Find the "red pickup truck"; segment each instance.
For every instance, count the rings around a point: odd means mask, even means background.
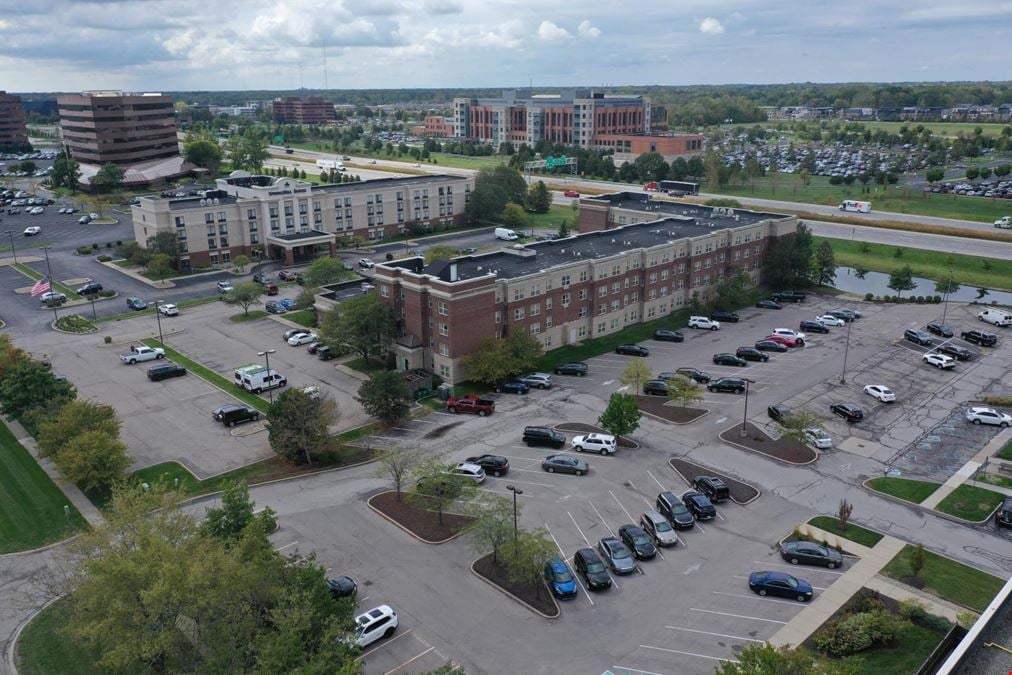
[[[469,394],[458,398],[453,396],[447,400],[447,410],[451,413],[473,413],[481,416],[485,416],[494,412],[495,404],[494,400],[483,399],[473,394]]]

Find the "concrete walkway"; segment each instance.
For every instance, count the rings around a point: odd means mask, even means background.
[[[35,440],[18,421],[6,420],[6,424],[16,438],[32,455],[66,497],[92,526],[104,524],[104,518],[98,509],[84,494],[76,485],[65,480],[55,468],[52,462],[39,456],[39,449]]]
[[[1012,428],[1006,428],[992,439],[988,444],[946,481],[931,495],[919,504],[923,507],[933,509],[946,497],[962,484],[973,477],[986,460],[990,460],[1012,437]],[[1012,490],[988,484],[982,484],[988,489],[1012,496]]]
[[[944,617],[955,624],[958,614],[970,611],[919,590],[911,588],[892,579],[881,575],[877,575],[866,583],[866,587],[898,601],[914,599],[924,604],[928,613]]]

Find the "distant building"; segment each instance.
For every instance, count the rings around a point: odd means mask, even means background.
[[[417,130],[417,135],[438,138],[449,138],[452,136],[454,127],[453,118],[436,115],[427,115],[421,128]]]
[[[669,163],[679,157],[689,157],[701,155],[704,149],[704,136],[700,134],[659,134],[647,135],[625,134],[597,134],[593,140],[593,149],[613,151],[613,161],[616,166],[635,159],[645,153],[658,153]]]
[[[273,112],[275,121],[286,124],[311,125],[324,124],[336,120],[336,114],[333,104],[320,97],[310,96],[308,97],[286,97],[275,99],[273,106]]]
[[[14,151],[28,149],[29,145],[25,116],[20,97],[0,91],[0,149],[7,151]]]
[[[256,118],[259,108],[251,105],[241,106],[234,105],[232,106],[209,106],[210,112],[214,115],[229,115],[235,117],[245,117]]]

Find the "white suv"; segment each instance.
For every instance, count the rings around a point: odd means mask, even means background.
[[[398,618],[394,610],[386,605],[381,605],[355,617],[356,631],[355,643],[360,647],[365,647],[382,638],[390,637],[398,626]]]
[[[484,482],[486,478],[486,474],[483,468],[476,464],[468,462],[461,462],[450,472],[454,475],[470,479],[479,485]]]
[[[176,304],[168,303],[170,304],[162,304],[158,305],[158,311],[162,314],[166,316],[175,316],[179,315],[179,310]]]
[[[955,359],[949,356],[933,352],[925,354],[922,358],[922,361],[926,364],[933,365],[940,369],[950,369],[955,367]]]
[[[806,338],[806,333],[798,332],[788,328],[773,328],[772,334],[791,338],[795,339],[797,343],[803,344]]]
[[[518,379],[531,387],[536,387],[542,389],[552,388],[552,378],[550,374],[541,372],[535,372],[523,376]]]
[[[701,316],[690,316],[688,322],[688,326],[692,328],[713,330],[714,331],[720,329],[720,322]]]
[[[227,281],[218,281],[217,284],[217,288],[219,293],[229,293],[234,291],[234,287],[231,282]]]
[[[602,455],[606,455],[615,454],[617,448],[615,436],[610,435],[594,433],[577,436],[572,439],[572,446],[578,452],[588,451],[589,452],[596,452]]]
[[[992,408],[982,407],[970,407],[966,413],[966,419],[975,424],[986,424],[999,426],[1003,428],[1012,425],[1012,416],[998,411]]]

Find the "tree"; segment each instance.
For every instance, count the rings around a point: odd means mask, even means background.
[[[79,162],[70,156],[69,153],[63,152],[54,161],[50,178],[51,184],[55,187],[64,187],[75,193],[79,185],[79,179],[81,175]]]
[[[944,170],[940,168],[933,168],[927,170],[925,176],[927,181],[931,184],[943,180],[944,176]]]
[[[512,229],[520,229],[526,224],[526,214],[523,208],[520,204],[510,202],[505,205],[499,217],[500,222],[505,226]]]
[[[935,294],[950,295],[960,291],[961,285],[950,277],[941,281],[936,281],[935,286]]]
[[[833,286],[837,267],[835,260],[834,250],[828,240],[824,240],[819,246],[815,253],[816,276],[818,285],[825,286]]]
[[[683,408],[687,407],[690,403],[694,403],[703,400],[702,388],[695,382],[689,378],[679,375],[674,378],[667,381],[668,387],[668,399],[680,402]]]
[[[917,544],[911,552],[909,559],[909,565],[912,577],[918,578],[926,563],[926,554],[922,544]]]
[[[563,219],[560,223],[558,229],[558,238],[564,238],[569,237],[571,233],[568,219]]]
[[[739,267],[731,270],[729,275],[720,281],[715,288],[715,305],[720,308],[731,310],[748,303],[754,286],[751,275],[744,269]]]
[[[837,518],[841,529],[845,531],[847,530],[849,521],[853,512],[853,505],[845,499],[841,499],[839,503]]]
[[[325,344],[333,348],[345,345],[362,356],[366,362],[378,352],[385,351],[394,336],[395,326],[392,310],[375,294],[368,294],[347,300],[331,311],[321,327],[321,336]],[[335,317],[328,316],[336,313]]]
[[[448,465],[439,457],[435,457],[418,465],[414,475],[416,479],[416,492],[409,494],[409,502],[416,504],[419,508],[437,511],[437,523],[443,526],[443,513],[455,500],[468,501],[476,492],[476,485],[471,479],[452,474],[453,465]]]
[[[308,287],[317,288],[346,279],[349,275],[349,271],[345,269],[342,261],[336,258],[326,257],[321,257],[314,260],[304,272],[305,286]]]
[[[979,170],[975,167],[971,167],[966,170],[965,176],[967,180],[971,180],[972,181],[978,178],[979,174]]]
[[[402,501],[402,493],[409,476],[415,472],[425,459],[426,455],[420,446],[416,445],[409,446],[396,446],[383,452],[378,459],[377,477],[389,477],[393,483],[397,501]]]
[[[629,386],[635,395],[641,393],[643,383],[652,378],[651,370],[643,359],[636,358],[629,361],[619,377],[621,384]]]
[[[36,438],[41,457],[53,457],[74,438],[82,433],[90,431],[100,431],[112,437],[119,436],[120,423],[116,416],[116,410],[110,406],[100,404],[84,399],[79,399],[65,402],[54,415],[40,422]]]
[[[616,436],[626,436],[638,429],[641,414],[634,396],[615,391],[610,397],[608,405],[597,421],[599,426]]]
[[[736,661],[722,661],[716,668],[717,675],[856,675],[859,671],[859,664],[850,660],[832,661],[820,658],[813,652],[805,648],[784,645],[778,648],[768,643],[749,643],[736,653]]]
[[[424,260],[427,265],[438,259],[448,260],[461,254],[457,248],[446,244],[436,244],[426,249],[424,256]]]
[[[106,163],[100,168],[91,181],[92,186],[98,191],[104,193],[109,194],[121,191],[123,186],[124,171],[122,167],[112,163]]]
[[[146,265],[147,272],[152,275],[158,276],[161,282],[164,282],[165,274],[172,270],[173,259],[163,253],[157,253],[148,258]]]
[[[44,408],[56,409],[76,397],[75,389],[68,381],[56,379],[47,365],[25,358],[16,362],[4,372],[0,384],[0,409],[4,414],[24,422],[27,414],[35,409]]]
[[[474,350],[464,358],[463,365],[470,379],[483,384],[491,385],[522,373],[532,371],[544,351],[541,342],[524,331],[516,331],[504,339],[484,338]]]
[[[257,514],[245,480],[227,482],[221,497],[221,506],[207,509],[200,528],[202,532],[224,542],[236,543],[250,524],[256,519],[261,519],[265,530],[271,532],[277,527],[275,512],[267,506]]]
[[[251,260],[248,256],[244,255],[236,255],[232,260],[233,265],[235,270],[241,273],[245,272],[245,268],[251,264]]]
[[[224,302],[229,305],[240,306],[244,311],[244,315],[248,315],[249,307],[260,300],[264,292],[264,287],[260,284],[252,282],[246,282],[237,285],[223,297]]]
[[[526,204],[529,211],[536,213],[548,213],[552,203],[552,196],[550,192],[543,181],[539,180],[528,191]]]
[[[480,221],[492,221],[498,218],[509,201],[518,204],[525,203],[527,188],[526,182],[517,170],[504,164],[493,168],[480,170],[475,178],[475,186],[471,194],[471,200],[468,206],[468,213],[471,220]]]
[[[818,427],[821,422],[820,417],[803,409],[797,409],[784,416],[779,423],[781,430],[781,437],[790,440],[802,443],[806,443],[805,429]]]
[[[545,561],[557,554],[557,549],[544,527],[534,531],[524,530],[519,530],[515,539],[509,538],[502,548],[503,556],[503,562],[507,569],[509,580],[515,584],[535,587],[539,595],[545,588],[543,576]]]
[[[188,142],[184,142],[184,157],[185,161],[207,170],[210,177],[213,178],[217,176],[219,171],[222,160],[222,151],[219,145],[215,141],[207,139],[200,139]]]
[[[132,460],[128,457],[126,445],[115,436],[102,429],[94,429],[74,435],[55,455],[53,461],[58,471],[69,481],[78,485],[86,491],[110,485],[123,479],[127,468],[132,464]]]
[[[899,297],[903,291],[913,290],[917,286],[913,280],[913,272],[909,265],[906,265],[900,269],[892,272],[889,277],[888,288],[896,291]]]
[[[768,282],[775,287],[803,288],[812,284],[812,240],[811,231],[803,223],[799,223],[796,233],[778,240],[771,248],[765,262],[765,271]]]
[[[232,168],[253,171],[258,170],[269,156],[267,136],[263,131],[249,127],[241,134],[234,135],[226,141],[226,148]]]
[[[362,383],[355,398],[367,413],[383,422],[386,426],[391,426],[408,415],[413,401],[412,395],[400,372],[391,370],[384,370],[373,373],[369,380]]]
[[[294,462],[311,464],[313,455],[321,451],[327,446],[328,428],[337,422],[338,412],[335,403],[326,397],[314,397],[302,390],[296,388],[287,390],[277,397],[267,410],[268,439],[272,449],[277,453]]]
[[[487,498],[480,502],[473,508],[471,513],[476,519],[469,530],[473,547],[479,555],[486,553],[488,549],[492,550],[494,564],[498,564],[500,554],[503,548],[512,538],[514,533],[513,524],[513,505],[511,500],[497,494],[490,494]],[[522,509],[522,505],[518,503],[517,508],[518,516]]]
[[[173,232],[161,232],[149,238],[146,243],[146,247],[149,255],[163,254],[169,256],[174,266],[176,265],[179,255],[179,241],[177,235]]]

